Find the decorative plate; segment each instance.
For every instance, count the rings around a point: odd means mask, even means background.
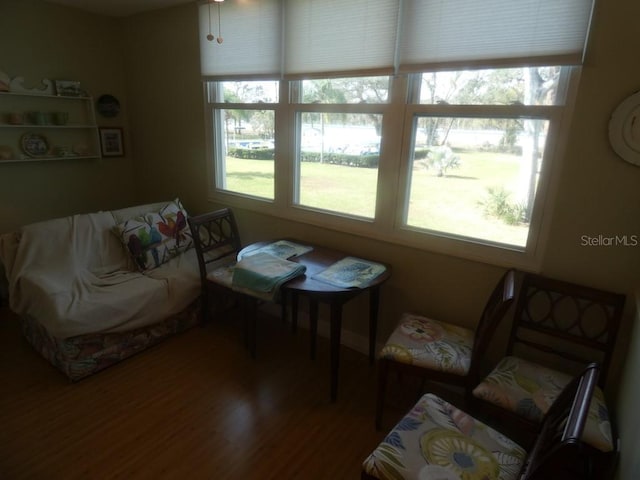
[[[640,166],[640,92],[636,92],[621,103],[614,111],[609,122],[609,140],[615,152],[624,160],[632,164]]]
[[[106,94],[99,97],[97,101],[97,110],[102,116],[107,117],[113,117],[117,116],[120,110],[120,106],[119,102],[116,97]]]
[[[42,157],[47,155],[49,151],[49,145],[47,140],[45,136],[40,134],[30,133],[25,133],[21,138],[21,146],[24,153],[32,157]]]

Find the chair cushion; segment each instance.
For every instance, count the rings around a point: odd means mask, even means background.
[[[380,357],[401,363],[410,364],[430,369],[465,376],[469,370],[474,339],[474,332],[468,329],[415,314],[404,313],[398,326],[392,333],[380,353]]]
[[[232,263],[218,267],[207,274],[207,280],[209,281],[230,289],[232,288],[232,280],[235,266],[237,262],[232,262]]]
[[[531,421],[541,422],[544,415],[563,389],[573,378],[569,375],[517,357],[509,356],[502,359],[493,370],[473,391],[474,396],[517,414]],[[609,452],[613,450],[612,435],[608,412],[603,393],[600,388],[596,388],[593,395],[583,435],[584,442],[604,452]]]
[[[508,438],[433,394],[425,394],[365,460],[363,464],[363,470],[370,475],[382,479],[419,479],[434,478],[446,480],[452,479],[479,480],[487,478],[505,480],[516,479],[526,455],[525,450]]]

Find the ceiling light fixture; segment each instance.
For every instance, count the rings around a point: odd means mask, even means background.
[[[221,15],[220,4],[224,2],[224,0],[209,0],[208,9],[209,7],[209,32],[206,38],[210,41],[216,40],[218,44],[223,44],[223,39],[221,35]],[[213,35],[211,25],[212,21],[211,16],[212,18],[212,6],[211,8],[212,3],[216,3],[218,8],[218,36],[217,38]]]

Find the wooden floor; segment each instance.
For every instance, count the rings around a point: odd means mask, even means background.
[[[17,318],[4,307],[0,311],[0,480],[110,479],[306,479],[358,479],[363,460],[385,435],[374,430],[375,367],[370,366],[366,357],[343,346],[341,353],[341,368],[337,403],[329,402],[329,345],[320,337],[316,362],[309,360],[307,330],[294,334],[276,318],[260,318],[257,360],[252,360],[243,346],[241,328],[232,319],[189,330],[100,373],[73,384],[37,354],[21,336]],[[402,399],[396,410],[385,411],[385,421],[390,429],[406,409]]]

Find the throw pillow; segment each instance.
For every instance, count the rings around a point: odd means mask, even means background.
[[[128,220],[115,226],[113,230],[131,256],[139,270],[143,272],[156,268],[190,248],[193,244],[190,231],[187,222],[187,214],[179,199],[175,199],[157,212],[151,212]]]

